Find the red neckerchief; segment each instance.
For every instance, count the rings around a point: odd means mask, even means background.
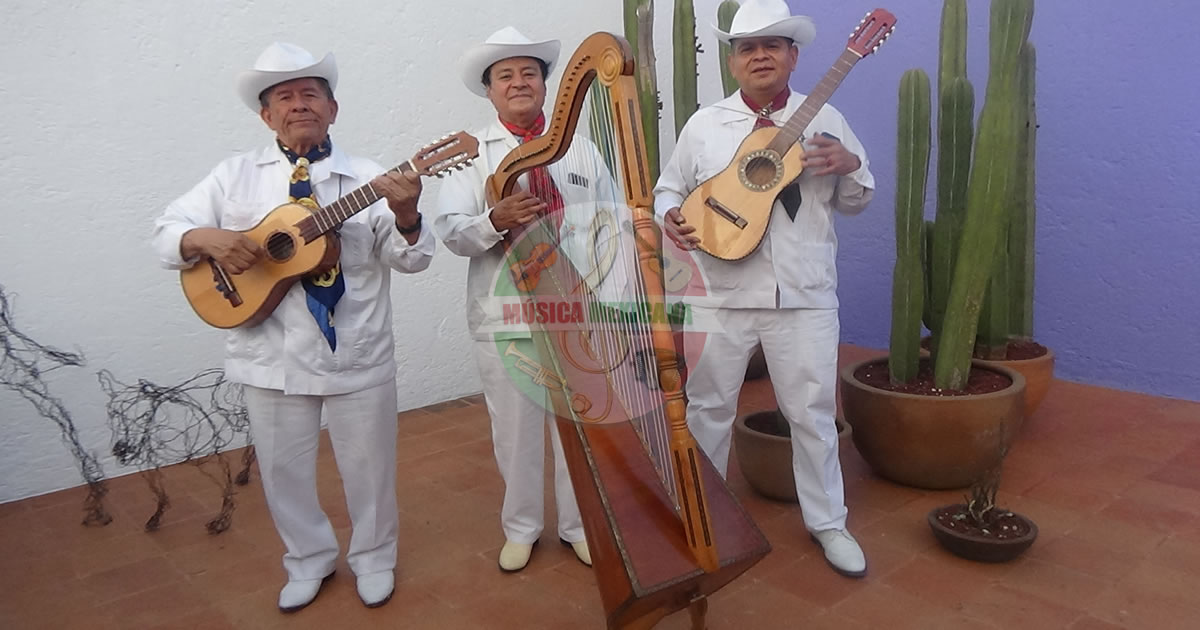
[[[501,119],[499,120],[505,128],[513,134],[522,138],[523,143],[543,134],[546,120],[543,112],[534,122],[529,129],[524,129],[517,125]]]
[[[783,90],[765,107],[757,105],[746,95],[744,91],[738,91],[743,101],[757,116],[754,127],[754,129],[777,126],[769,117],[770,113],[784,109],[790,96],[790,88],[785,86]]]
[[[555,237],[558,237],[557,228],[562,226],[562,211],[565,205],[564,200],[545,167],[537,167],[529,171],[530,193],[548,204],[547,214],[555,218]],[[544,132],[545,124],[545,117],[543,112],[527,130],[502,119],[499,120],[507,130],[516,136],[520,137],[522,142],[526,142],[539,136]]]

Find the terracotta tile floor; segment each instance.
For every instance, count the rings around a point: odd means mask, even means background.
[[[976,564],[954,558],[935,545],[923,517],[935,505],[958,501],[961,492],[925,492],[875,479],[849,443],[841,448],[852,526],[868,555],[871,575],[855,582],[832,574],[803,530],[797,506],[759,499],[746,485],[731,460],[730,484],[775,546],[766,559],[711,600],[709,628],[888,628],[1200,628],[1200,404],[1056,381],[1041,409],[1028,422],[1005,464],[1001,503],[1038,521],[1041,537],[1023,558],[1006,565]],[[289,617],[277,612],[274,601],[285,577],[278,561],[282,552],[256,480],[240,492],[232,529],[218,536],[207,535],[203,525],[221,505],[216,487],[190,464],[165,470],[172,505],[159,531],[147,534],[140,527],[152,510],[150,495],[137,475],[110,480],[107,504],[115,520],[105,528],[80,526],[82,490],[78,488],[0,506],[0,628],[488,628],[602,628],[602,613],[591,573],[551,538],[538,548],[528,569],[504,576],[494,566],[502,539],[497,519],[502,487],[492,461],[487,416],[478,396],[400,414],[399,475],[402,532],[397,593],[387,606],[369,611],[357,600],[352,575],[344,563],[313,605]],[[321,496],[345,549],[349,529],[336,468],[325,443],[321,463]],[[748,383],[739,406],[745,411],[774,407],[769,380]],[[667,618],[659,628],[687,628],[685,614]],[[874,353],[845,346],[843,362]]]

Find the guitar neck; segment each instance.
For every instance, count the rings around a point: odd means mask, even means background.
[[[335,229],[348,219],[377,201],[382,197],[377,193],[369,183],[355,189],[332,203],[319,209],[298,224],[300,231],[306,242],[310,242],[330,231]],[[388,172],[404,173],[414,170],[410,162],[406,162],[389,170]]]
[[[792,115],[767,147],[780,155],[785,154],[789,148],[799,140],[810,123],[862,56],[848,47],[840,56],[814,89],[805,99],[798,110]]]

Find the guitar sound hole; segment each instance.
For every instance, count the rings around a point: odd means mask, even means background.
[[[777,168],[775,162],[766,157],[754,157],[747,164],[745,169],[746,179],[755,186],[762,187],[769,187],[776,177],[777,173]]]
[[[267,256],[275,262],[282,262],[291,258],[295,252],[295,244],[293,238],[290,234],[283,232],[274,232],[268,238],[266,244]]]

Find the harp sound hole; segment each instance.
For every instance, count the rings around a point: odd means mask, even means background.
[[[750,160],[747,166],[746,171],[747,179],[752,183],[758,186],[764,187],[769,185],[771,181],[775,179],[777,168],[773,161],[764,157],[757,157]]]
[[[275,262],[282,262],[291,258],[295,252],[295,243],[292,235],[284,232],[274,232],[267,238],[266,247],[267,255]]]

